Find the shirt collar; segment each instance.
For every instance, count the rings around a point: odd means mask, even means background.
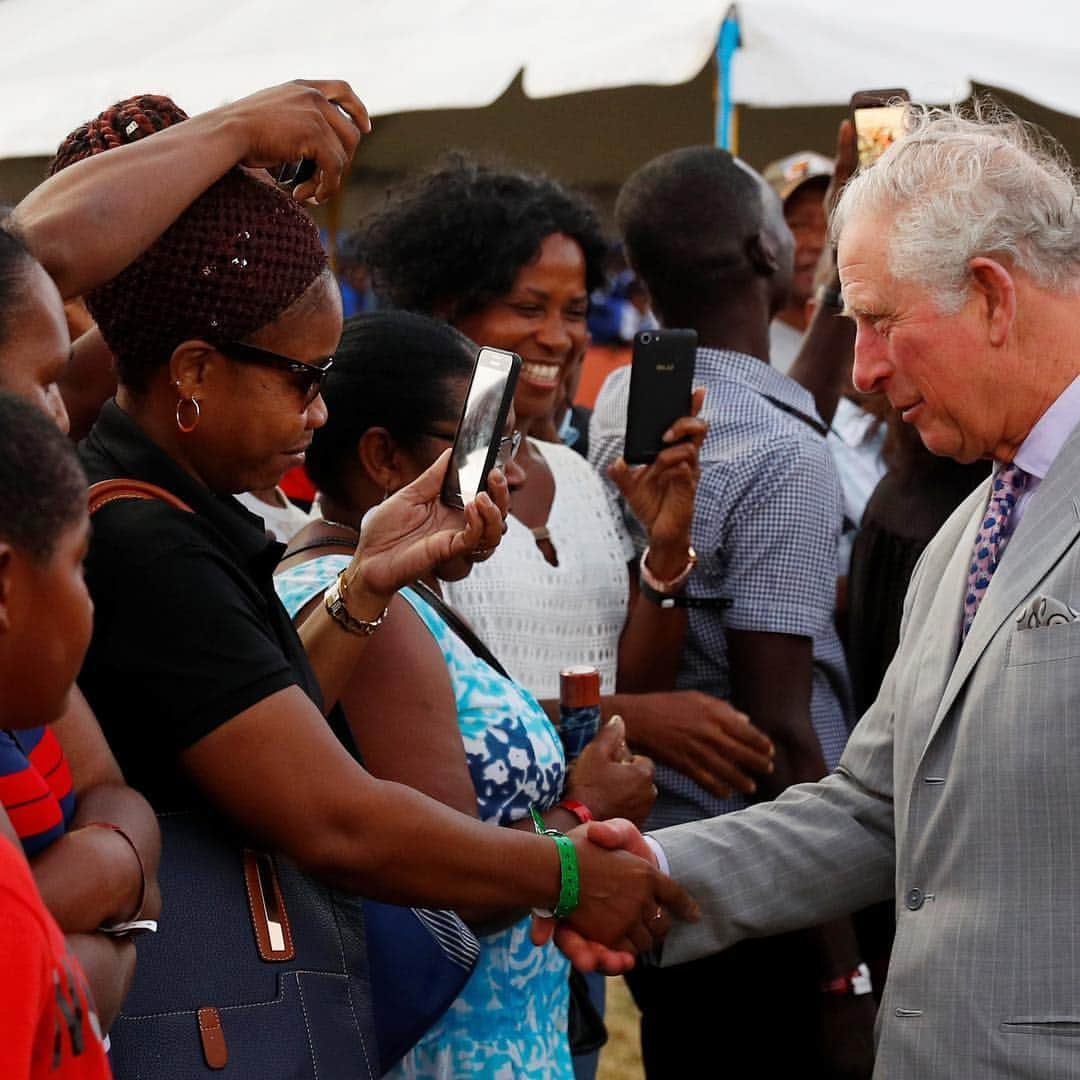
[[[1039,419],[1019,448],[1013,462],[1032,476],[1041,480],[1046,476],[1053,462],[1080,420],[1080,376],[1077,376]]]
[[[234,548],[242,561],[258,572],[270,573],[286,548],[269,537],[261,519],[248,511],[229,495],[217,495],[201,484],[165,453],[113,399],[106,403],[81,448],[92,481],[115,477],[144,480],[164,488],[184,501],[198,515],[209,522]]]
[[[823,433],[827,430],[816,409],[813,397],[805,388],[756,357],[732,350],[698,347],[696,355],[695,378],[738,382],[771,401],[783,410],[795,414]]]

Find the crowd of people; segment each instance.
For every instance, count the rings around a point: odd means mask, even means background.
[[[1071,166],[1012,117],[908,107],[908,131],[870,168],[857,171],[852,126],[841,124],[834,160],[802,151],[758,172],[717,147],[682,148],[646,163],[622,185],[610,236],[590,203],[551,178],[453,155],[400,185],[338,245],[340,288],[307,205],[332,196],[371,121],[346,82],[290,82],[192,118],[168,98],[141,95],[111,106],[63,139],[47,179],[0,221],[0,951],[5,960],[0,1075],[171,1080],[198,1076],[530,1080],[595,1077],[607,976],[625,975],[641,1014],[642,1057],[649,1080],[714,1074],[724,1036],[766,1077],[1076,1077],[1080,1007],[1071,955],[1080,930],[1067,746],[1080,602],[1077,495],[1079,209]],[[694,390],[651,465],[623,461],[631,368],[608,375],[590,416],[572,412],[593,329],[614,322],[613,341],[642,326],[696,331]],[[478,349],[516,352],[522,363],[485,489],[458,511],[439,496]],[[560,736],[560,673],[576,664],[595,669],[597,734],[570,753]],[[281,482],[302,468],[314,499],[298,506]],[[290,186],[277,170],[303,158],[315,171]]]

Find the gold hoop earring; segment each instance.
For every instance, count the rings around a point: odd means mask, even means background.
[[[199,423],[201,415],[201,412],[198,400],[193,397],[190,399],[179,398],[176,405],[175,416],[177,426],[180,431],[185,434],[189,434],[195,430]],[[194,418],[190,425],[185,425],[182,419],[181,413],[182,407],[186,404],[191,405],[194,409]]]

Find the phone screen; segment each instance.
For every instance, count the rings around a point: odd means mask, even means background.
[[[866,168],[874,164],[890,145],[904,133],[905,107],[898,105],[879,105],[855,108],[854,114],[859,164],[861,168]]]
[[[453,506],[463,507],[485,489],[487,476],[493,462],[513,393],[521,361],[515,354],[491,348],[482,348],[478,355],[455,439],[450,463],[443,486],[443,500]]]

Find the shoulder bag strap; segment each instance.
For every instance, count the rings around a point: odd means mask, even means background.
[[[88,509],[91,516],[104,506],[114,501],[137,499],[162,501],[173,507],[189,513],[195,512],[185,502],[162,487],[146,482],[133,479],[118,478],[93,483],[88,490]]]
[[[504,677],[511,678],[501,663],[462,617],[455,611],[433,590],[421,581],[415,581],[412,587],[443,619],[477,657],[483,660]]]

